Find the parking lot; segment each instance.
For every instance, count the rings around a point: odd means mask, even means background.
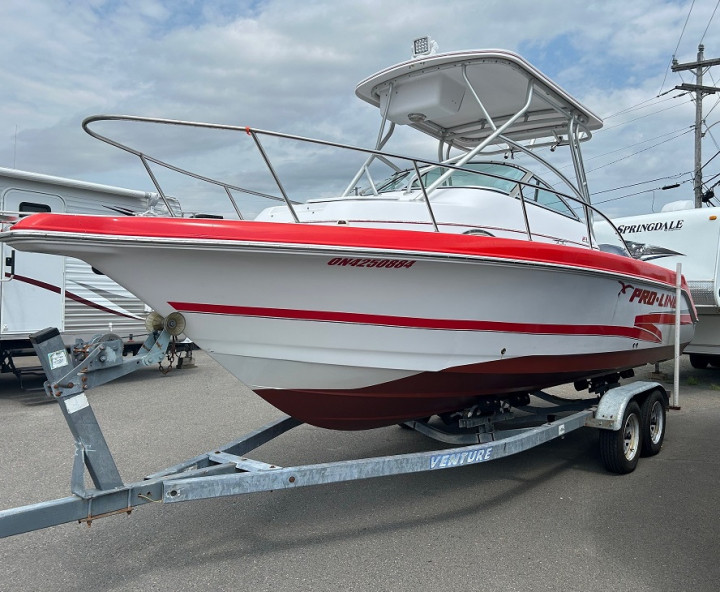
[[[86,525],[70,524],[0,540],[0,589],[11,591],[64,590],[457,590],[716,591],[720,580],[720,494],[720,369],[694,370],[683,360],[679,410],[670,411],[664,448],[657,457],[643,458],[635,472],[621,477],[605,472],[598,456],[596,431],[583,429],[514,457],[456,469],[178,504],[147,504],[128,515],[114,516]],[[209,450],[281,416],[201,352],[195,352],[196,366],[163,374],[150,367],[87,394],[126,483]],[[14,376],[0,375],[0,509],[68,496],[74,442],[56,404],[29,404],[39,396],[21,392]],[[440,446],[417,434],[397,427],[361,432],[335,432],[302,426],[259,449],[252,457],[284,466],[433,449]],[[650,379],[651,366],[637,372],[637,378]],[[672,374],[672,363],[663,363],[662,372]]]

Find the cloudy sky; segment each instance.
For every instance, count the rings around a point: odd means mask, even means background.
[[[4,0],[0,5],[0,48],[3,58],[0,70],[0,166],[134,188],[152,190],[138,163],[86,135],[79,124],[88,115],[107,113],[184,119],[271,129],[370,147],[376,142],[378,111],[354,97],[355,85],[370,74],[409,58],[412,39],[429,33],[444,51],[498,47],[518,52],[604,119],[606,125],[583,147],[593,200],[613,216],[648,212],[670,201],[692,198],[694,104],[691,95],[672,89],[683,82],[695,82],[691,73],[673,74],[669,67],[673,54],[682,63],[695,61],[699,42],[705,43],[705,59],[720,57],[720,12],[717,0],[412,0],[303,0]],[[214,152],[218,145],[166,139],[175,152],[193,160]],[[719,125],[705,134],[702,160],[707,163],[720,149]],[[719,94],[706,97],[703,104],[707,127],[720,120]],[[720,155],[704,168],[704,178],[719,181]],[[705,85],[720,84],[719,65],[705,74]],[[407,138],[405,146],[392,146],[394,151],[423,148]],[[672,191],[659,188],[675,183],[682,184]]]

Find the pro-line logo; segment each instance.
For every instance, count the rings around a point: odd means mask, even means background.
[[[617,296],[624,294],[628,294],[628,290],[632,290],[629,298],[629,302],[634,302],[638,304],[655,305],[660,307],[675,308],[676,304],[676,297],[668,293],[663,294],[656,291],[638,288],[620,281],[621,289]]]

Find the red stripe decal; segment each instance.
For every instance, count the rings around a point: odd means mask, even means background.
[[[58,294],[62,293],[59,287],[36,279],[16,274],[12,275],[6,271],[5,277],[10,278],[11,276],[13,280],[19,281],[53,292]]]
[[[68,298],[87,306],[107,313],[135,320],[141,320],[138,317],[116,311],[86,299],[66,290],[65,293],[65,298]],[[54,293],[61,294],[60,287],[29,277],[16,274],[11,277],[15,280],[47,290]],[[8,279],[12,275],[6,271],[5,275]]]
[[[662,342],[662,330],[655,325],[674,325],[675,321],[675,313],[652,313],[636,316],[635,321],[635,326],[650,333],[654,338],[649,340],[658,342]],[[681,325],[691,324],[692,321],[690,315],[681,315],[680,320]]]
[[[117,311],[96,303],[86,299],[66,290],[65,297],[92,308],[114,315],[138,321],[142,320],[141,318],[128,314]]]
[[[175,310],[188,313],[272,318],[277,319],[347,323],[410,328],[440,330],[507,332],[512,333],[559,335],[594,335],[624,337],[646,341],[659,341],[662,335],[655,326],[647,322],[631,327],[596,325],[578,325],[527,323],[515,323],[495,321],[455,319],[436,319],[346,312],[322,311],[209,304],[178,302],[168,302]],[[683,324],[691,323],[689,315],[683,315]],[[671,317],[674,323],[674,315],[659,315]]]

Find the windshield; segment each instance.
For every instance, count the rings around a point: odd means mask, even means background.
[[[513,164],[498,162],[476,162],[464,165],[462,170],[455,170],[452,175],[445,180],[440,187],[480,187],[498,191],[517,198],[522,194],[525,199],[569,217],[577,219],[577,215],[565,201],[545,183],[523,168]],[[414,190],[420,186],[414,170],[399,171],[378,185],[378,193],[405,190],[410,182]],[[426,187],[435,182],[448,169],[438,166],[432,166],[421,171],[422,183]],[[372,189],[361,191],[361,195],[372,194]]]
[[[518,189],[516,181],[522,180],[528,173],[523,169],[509,164],[488,162],[489,163],[467,163],[463,168],[468,170],[457,170],[447,179],[443,182],[442,187],[481,187],[498,190],[509,195]],[[413,170],[399,172],[380,184],[377,189],[380,193],[405,189],[412,176],[412,188],[418,188],[419,184]],[[422,181],[425,186],[430,185],[449,169],[439,167],[426,168],[422,175]],[[363,190],[362,194],[369,193]]]

